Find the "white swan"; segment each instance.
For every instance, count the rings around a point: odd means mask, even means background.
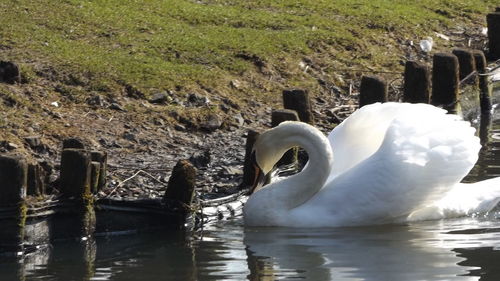
[[[494,208],[500,199],[500,177],[473,184],[459,183],[477,161],[480,143],[469,123],[461,120],[458,116],[446,114],[444,110],[426,104],[380,103],[360,108],[331,132],[327,139],[320,131],[309,125],[298,122],[285,122],[263,133],[255,143],[254,150],[257,164],[264,174],[270,172],[274,165],[289,148],[299,146],[306,150],[310,160],[300,173],[272,183],[262,188],[257,187],[244,206],[245,225],[258,226],[325,227],[393,223],[399,223],[407,221],[435,219],[462,216],[477,212],[486,212]]]

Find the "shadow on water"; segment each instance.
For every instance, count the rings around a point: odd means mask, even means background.
[[[60,241],[18,258],[0,258],[0,280],[187,280],[286,280],[295,279],[320,280],[500,280],[500,250],[500,212],[493,212],[485,216],[452,220],[415,223],[407,225],[321,229],[257,228],[244,228],[241,219],[216,223],[193,237],[182,232],[160,232],[122,236],[98,237],[94,240],[82,241]],[[480,159],[466,180],[471,182],[500,175],[500,109],[491,116],[483,117],[477,123],[483,148],[480,153]]]

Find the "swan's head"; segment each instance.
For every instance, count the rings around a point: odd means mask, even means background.
[[[268,130],[261,134],[257,139],[253,147],[252,158],[256,170],[254,183],[252,189],[250,190],[250,194],[262,188],[264,184],[270,181],[269,174],[270,176],[275,168],[275,164],[280,160],[286,151],[297,145],[296,138],[308,128],[311,126],[302,122],[292,121],[287,121],[282,123],[278,126]]]

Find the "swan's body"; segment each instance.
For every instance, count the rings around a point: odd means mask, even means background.
[[[393,223],[461,216],[477,212],[487,212],[500,201],[500,178],[469,184],[459,183],[477,161],[480,145],[469,122],[461,121],[458,116],[446,114],[444,110],[424,104],[383,103],[365,106],[353,114],[333,130],[327,138],[318,130],[309,125],[298,122],[286,122],[262,134],[255,144],[256,161],[266,174],[288,148],[301,145],[308,153],[310,160],[302,172],[268,185],[251,195],[244,208],[244,216],[246,225],[309,227],[323,227]]]

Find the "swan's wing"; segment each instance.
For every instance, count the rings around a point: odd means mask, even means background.
[[[382,143],[377,151],[369,157],[345,172],[336,177],[332,178],[314,199],[322,202],[311,202],[311,205],[329,206],[332,218],[343,220],[350,224],[381,223],[395,221],[399,218],[408,216],[411,212],[423,206],[428,206],[444,197],[472,168],[477,159],[480,146],[478,138],[474,136],[474,130],[468,122],[461,121],[456,115],[447,115],[441,110],[431,106],[407,107],[405,112],[396,115],[388,127]],[[337,221],[336,224],[346,224]]]
[[[343,122],[335,128],[332,131],[328,136],[334,155],[333,167],[331,177],[334,177],[348,170],[369,157],[379,149],[385,137],[388,128],[396,116],[400,115],[405,112],[419,115],[419,112],[424,112],[428,110],[443,112],[443,110],[434,108],[427,105],[396,103],[388,102],[390,103],[377,103],[365,106],[356,111]]]
[[[496,207],[500,200],[500,177],[498,177],[474,183],[468,184],[458,184],[446,194],[446,196],[440,200],[429,206],[424,207],[413,212],[408,218],[409,221],[413,221],[450,218],[464,216],[479,213],[486,213]]]

